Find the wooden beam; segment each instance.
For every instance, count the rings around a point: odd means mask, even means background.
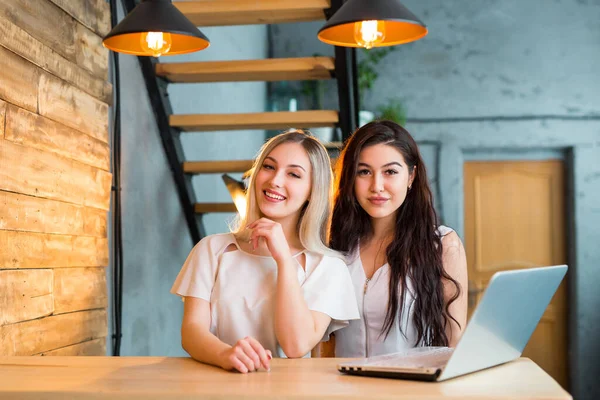
[[[104,308],[108,307],[106,279],[106,270],[100,266],[95,268],[57,268],[53,270],[54,272],[53,292],[54,296],[54,313],[58,314],[76,311]]]
[[[75,87],[47,73],[43,73],[40,78],[38,100],[39,114],[62,124],[80,131],[108,144],[108,105]]]
[[[200,1],[174,1],[173,4],[197,26],[201,27],[208,26],[218,26],[264,24],[299,22],[321,20],[325,19],[324,10],[330,8],[331,0],[304,0],[300,1],[288,0],[229,0],[225,1],[219,0],[204,0]]]
[[[108,242],[107,238],[101,238],[21,232],[0,230],[0,269],[10,269],[68,267],[94,266],[106,267],[109,261]]]
[[[4,138],[5,132],[5,119],[7,107],[7,103],[1,100],[0,101],[0,139]]]
[[[6,116],[5,139],[23,145],[55,153],[62,156],[76,160],[88,165],[108,171],[110,170],[110,148],[108,144],[82,132],[12,105],[8,105]]]
[[[74,18],[80,23],[93,31],[102,37],[109,33],[110,29],[110,8],[109,3],[105,0],[80,0],[76,1],[68,0],[50,0],[59,7]]]
[[[44,352],[36,355],[47,356],[106,356],[106,338],[101,338],[99,339],[95,339],[72,345]]]
[[[0,190],[25,194],[32,196],[48,198],[105,210],[109,210],[111,190],[111,173],[50,153],[16,144],[6,140],[0,140],[0,159],[3,163],[0,169]]]
[[[7,19],[0,18],[0,45],[26,59],[41,68],[74,85],[80,89],[100,100],[108,104],[112,103],[112,85],[101,78],[94,75],[71,60],[65,58],[53,50]],[[74,4],[79,4],[79,2],[71,2]]]
[[[37,354],[50,350],[97,338],[106,337],[107,333],[107,310],[94,310],[57,315],[25,322],[0,326],[0,354],[7,356],[21,356]]]
[[[0,270],[0,325],[10,324],[35,319],[52,314],[54,310],[53,291],[53,271],[49,269],[39,269],[35,270]]]
[[[0,98],[14,104],[33,112],[37,112],[37,103],[40,69],[31,63],[10,51],[0,46]]]
[[[244,172],[252,168],[253,160],[229,160],[227,161],[191,161],[183,163],[183,168],[185,173],[196,174],[205,173],[203,174],[218,173],[225,173]]]
[[[269,59],[201,62],[167,63],[157,63],[156,68],[156,73],[172,82],[183,83],[250,81],[268,81],[317,80],[331,79],[334,69],[334,59],[330,57],[306,57],[304,58],[291,58]]]
[[[108,50],[102,46],[102,38],[98,35],[79,23],[59,7],[50,1],[44,0],[2,0],[0,4],[0,19],[7,19],[22,29],[34,38],[65,58],[86,69],[99,78],[106,80],[108,76]]]
[[[106,237],[107,229],[107,211],[84,207],[69,203],[4,191],[0,191],[0,229],[16,231],[25,231],[42,233],[87,236]]]
[[[171,115],[170,120],[170,126],[179,128],[184,131],[208,131],[231,130],[264,129],[281,129],[300,128],[323,127],[334,127],[338,122],[338,112],[327,110],[315,110],[311,111],[283,112],[248,113],[240,114],[205,114]]]
[[[234,203],[195,203],[195,212],[200,214],[205,213],[236,213],[237,211]]]

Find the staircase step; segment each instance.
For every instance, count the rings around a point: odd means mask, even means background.
[[[198,27],[261,24],[284,23],[321,20],[325,19],[324,10],[330,8],[331,0],[225,0],[203,0],[199,1],[176,1],[172,3]]]
[[[341,150],[343,146],[343,142],[328,142],[323,144],[327,149],[336,150],[334,149]]]
[[[225,173],[244,172],[252,168],[253,160],[229,160],[227,161],[189,161],[183,163],[183,169],[185,173],[194,174]]]
[[[188,161],[183,163],[183,169],[186,174],[210,174],[233,173],[244,173],[252,168],[254,160],[229,160],[227,161]],[[331,159],[332,166],[335,165],[336,157]]]
[[[196,213],[202,214],[205,213],[222,213],[229,212],[233,213],[237,212],[237,210],[234,203],[196,203],[194,207]]]
[[[278,129],[324,127],[333,127],[339,122],[339,116],[337,111],[329,110],[314,110],[312,111],[282,112],[248,113],[236,114],[175,114],[170,116],[170,125],[189,132],[232,130],[261,129]]]
[[[168,63],[156,63],[156,74],[166,78],[169,82],[184,83],[217,82],[252,81],[278,81],[331,79],[334,69],[334,57],[307,57],[305,58],[293,58],[223,61]]]

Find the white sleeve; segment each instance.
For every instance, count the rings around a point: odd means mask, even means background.
[[[210,299],[218,268],[218,261],[217,256],[220,249],[215,247],[215,234],[204,238],[194,247],[188,256],[171,289],[171,293],[184,297],[188,296],[195,297],[210,301]]]
[[[305,300],[309,309],[313,311],[321,312],[330,316],[332,320],[321,341],[327,340],[330,334],[335,331],[349,325],[348,320],[360,319],[357,302],[352,281],[347,265],[342,261],[334,257],[323,256],[322,260],[303,284],[302,288]]]

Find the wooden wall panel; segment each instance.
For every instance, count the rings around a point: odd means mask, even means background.
[[[105,48],[103,57],[98,57],[99,49],[94,48],[92,51],[87,47],[89,43],[94,43],[101,39],[89,29],[80,29],[81,25],[60,8],[48,0],[0,0],[0,18],[8,19],[39,41],[67,59],[90,71],[96,76],[103,79],[107,79],[108,63],[108,52]],[[95,35],[98,39],[92,39]]]
[[[0,190],[22,193],[34,196],[44,197],[107,210],[109,209],[111,181],[111,174],[107,172],[49,153],[39,150],[18,145],[3,139],[0,143],[0,157],[3,161],[3,166],[0,170]]]
[[[36,270],[0,270],[0,325],[8,324],[35,319],[52,314],[54,310],[53,287],[53,271],[49,269],[40,269]],[[14,306],[18,304],[18,308]]]
[[[112,100],[112,88],[108,78],[108,50],[102,47],[101,39],[110,29],[109,4],[104,0],[0,0],[0,355],[102,355],[106,354],[107,318],[106,310],[108,302],[105,269],[109,261],[107,233],[107,211],[110,205],[111,187],[108,108]]]
[[[109,261],[108,242],[107,238],[100,238],[21,232],[0,230],[0,270],[5,269],[72,267],[106,267]]]
[[[96,99],[84,92],[51,75],[45,73],[40,77],[39,90],[39,114],[61,123],[69,127],[76,129],[102,141],[108,144],[108,105]]]
[[[110,171],[110,149],[108,144],[81,132],[15,106],[8,105],[6,115],[5,138],[16,143],[55,153],[107,171]]]
[[[104,0],[80,0],[76,1],[70,0],[50,0],[82,24],[103,37],[110,32],[110,10],[109,3]]]
[[[88,341],[61,348],[54,350],[52,350],[38,354],[36,355],[45,356],[106,356],[106,338],[101,338]]]
[[[106,310],[93,310],[57,315],[25,322],[0,326],[0,354],[7,356],[20,356],[37,354],[93,339],[107,336],[107,315]]]
[[[5,124],[5,118],[7,105],[4,101],[0,100],[0,138],[1,140],[4,136]]]
[[[106,237],[107,212],[75,205],[63,202],[51,200],[9,192],[0,191],[0,229],[46,233]]]
[[[84,207],[83,210],[83,219],[84,223],[83,228],[83,234],[87,236],[91,236],[107,238],[107,222],[108,215],[107,211],[103,210],[99,210],[94,208]]]
[[[108,58],[109,54],[108,49],[102,46],[102,38],[84,26],[76,22],[75,27],[75,33],[76,39],[75,43],[77,48],[76,53],[76,63],[86,69],[92,72],[94,75],[103,79],[108,79]]]
[[[87,70],[68,60],[30,35],[25,31],[8,20],[0,18],[0,45],[26,59],[43,69],[76,86],[80,89],[106,103],[110,104],[112,100],[112,85],[101,78],[95,76]]]
[[[103,268],[58,268],[54,270],[54,313],[58,314],[70,312],[102,308],[106,308],[108,304],[106,289],[106,270]]]
[[[26,231],[61,234],[79,234],[83,233],[83,216],[82,207],[62,202],[33,197],[10,192],[0,191],[0,229]]]
[[[24,59],[5,49],[0,46],[0,98],[14,104],[31,111],[36,112],[37,110],[38,85],[40,72],[38,68]],[[5,0],[0,0],[0,3]]]

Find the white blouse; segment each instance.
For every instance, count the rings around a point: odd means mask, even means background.
[[[210,331],[222,341],[230,345],[247,336],[254,337],[275,356],[286,357],[277,341],[274,326],[274,316],[277,264],[272,257],[255,255],[242,251],[232,233],[212,235],[204,238],[194,247],[184,264],[171,290],[175,294],[200,298],[210,302],[211,318]],[[305,251],[295,254],[294,258],[303,253],[306,257],[305,269],[297,261],[297,274],[304,298],[309,309],[327,314],[332,320],[322,340],[327,340],[330,333],[348,325],[348,320],[358,319],[359,315],[352,289],[352,282],[346,264],[337,258]],[[235,245],[235,249],[225,251],[231,244]]]
[[[335,333],[335,353],[337,357],[368,357],[399,352],[418,346],[416,345],[417,334],[413,322],[414,291],[410,279],[406,280],[407,286],[404,299],[402,321],[397,314],[387,338],[381,332],[387,311],[389,296],[389,282],[391,269],[387,263],[377,270],[369,281],[367,280],[358,250],[348,266],[352,279],[360,314],[360,320],[350,321],[349,326]],[[454,230],[444,226],[438,226],[438,234],[443,237]]]

